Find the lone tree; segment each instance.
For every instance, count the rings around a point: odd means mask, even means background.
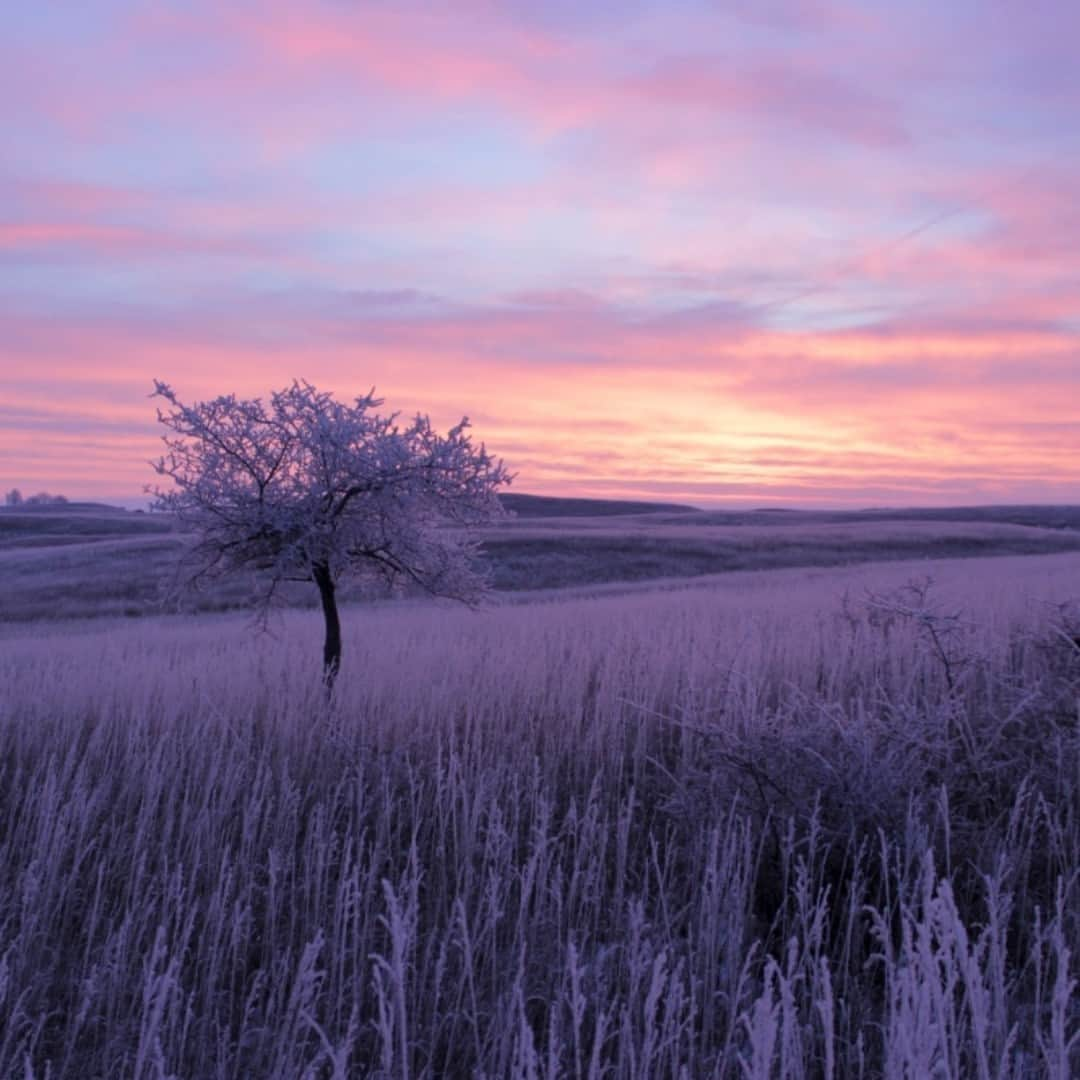
[[[477,566],[478,547],[467,531],[504,515],[496,490],[512,480],[504,465],[470,440],[466,418],[444,436],[436,433],[425,415],[399,427],[396,414],[381,417],[373,411],[383,403],[370,393],[346,405],[302,380],[272,394],[268,402],[229,395],[191,405],[182,404],[169,384],[155,380],[154,395],[168,404],[156,414],[166,429],[164,455],[153,465],[157,473],[172,480],[171,489],[151,488],[154,509],[172,512],[197,537],[189,553],[192,584],[240,570],[255,570],[259,601],[267,611],[282,581],[311,581],[317,586],[325,619],[324,674],[329,687],[340,668],[342,644],[336,590],[345,579],[374,574],[395,585],[406,581],[433,595],[474,602],[488,589],[488,578]]]

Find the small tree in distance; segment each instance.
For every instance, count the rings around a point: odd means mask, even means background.
[[[383,402],[370,393],[346,405],[302,380],[272,394],[268,403],[229,395],[191,405],[182,404],[169,384],[155,380],[154,396],[168,403],[156,416],[167,429],[164,454],[154,465],[156,473],[173,481],[170,490],[152,487],[153,509],[171,512],[197,537],[189,553],[192,583],[240,570],[255,570],[259,600],[266,611],[282,581],[305,581],[317,585],[325,622],[324,675],[330,687],[340,667],[342,644],[336,590],[344,580],[373,573],[392,583],[409,582],[430,594],[475,603],[489,587],[487,577],[476,565],[479,550],[467,531],[504,515],[496,491],[512,479],[502,462],[471,442],[466,418],[444,436],[436,433],[424,415],[399,428],[396,414],[381,417],[374,412]]]

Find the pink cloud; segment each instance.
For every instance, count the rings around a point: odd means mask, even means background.
[[[89,256],[97,260],[141,258],[163,258],[181,255],[267,255],[274,247],[263,239],[216,236],[190,236],[167,230],[118,225],[101,225],[59,222],[29,222],[8,223],[0,222],[0,250],[26,254],[36,253],[57,253],[68,259],[80,256]]]
[[[269,348],[235,330],[215,344],[213,331],[195,321],[156,326],[115,322],[23,325],[21,339],[53,379],[104,377],[130,389],[56,403],[47,388],[18,390],[22,380],[7,378],[13,429],[19,431],[19,410],[33,411],[35,461],[55,460],[58,480],[72,440],[99,411],[131,425],[132,436],[89,438],[88,460],[97,456],[112,488],[145,480],[143,462],[154,453],[153,417],[144,393],[153,375],[174,379],[188,397],[224,392],[263,393],[299,374],[346,396],[376,386],[393,408],[429,411],[443,425],[479,406],[478,434],[519,469],[522,490],[655,490],[658,483],[705,498],[770,496],[798,490],[854,500],[871,491],[931,495],[996,484],[1015,496],[1031,487],[1080,494],[1076,457],[1061,452],[1080,430],[1078,345],[1067,335],[1048,331],[987,334],[970,329],[895,324],[886,331],[803,334],[742,330],[738,335],[691,325],[673,336],[662,323],[640,325],[572,298],[553,297],[555,303],[524,310],[444,314],[392,323],[378,316],[356,320],[345,336],[311,315],[290,348]],[[585,327],[597,360],[583,363],[572,354]],[[535,358],[533,336],[542,334],[548,361]]]
[[[758,119],[764,113],[784,127],[801,127],[820,133],[829,133],[868,143],[894,144],[907,142],[905,126],[897,106],[828,73],[815,70],[803,61],[787,57],[784,62],[747,66],[738,57],[721,53],[666,60],[647,74],[634,80],[631,85],[646,101],[671,106],[727,111]]]
[[[58,59],[19,54],[38,107],[71,133],[101,133],[124,112],[153,110],[218,125],[249,124],[287,153],[302,153],[330,134],[354,134],[381,116],[462,104],[528,124],[542,138],[593,127],[617,127],[630,116],[662,133],[688,109],[729,114],[755,125],[767,114],[772,123],[872,144],[903,141],[906,127],[896,104],[832,73],[831,56],[818,65],[790,50],[748,61],[735,51],[721,49],[642,63],[636,42],[613,25],[606,35],[582,36],[519,18],[503,9],[478,4],[474,15],[406,5],[356,8],[315,4],[303,10],[272,0],[255,8],[214,9],[215,35],[207,46],[205,10],[158,10],[128,18],[108,48],[112,77],[87,85],[75,99],[61,81],[38,77]],[[199,59],[169,72],[169,78],[133,85],[132,60],[138,53],[188,44]],[[731,40],[719,26],[709,24],[697,43]],[[73,51],[69,69],[82,73],[87,59]],[[350,105],[358,97],[380,105],[369,112]]]

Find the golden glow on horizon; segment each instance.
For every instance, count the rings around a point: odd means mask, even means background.
[[[393,362],[380,364],[381,348],[321,348],[292,353],[155,344],[138,352],[133,341],[88,341],[94,355],[112,355],[110,391],[94,401],[92,382],[79,395],[57,400],[49,389],[19,392],[8,406],[51,415],[55,423],[43,438],[12,430],[0,435],[0,456],[20,460],[19,483],[60,489],[68,479],[75,495],[138,493],[153,477],[147,462],[159,452],[151,402],[146,397],[153,375],[171,380],[183,396],[194,399],[231,391],[247,395],[263,394],[298,374],[345,397],[375,387],[391,410],[428,412],[443,427],[472,412],[476,434],[518,471],[517,489],[542,493],[630,495],[693,501],[859,502],[884,488],[909,492],[911,501],[941,501],[962,491],[955,478],[988,493],[1003,479],[1038,491],[1060,471],[1059,436],[1012,429],[991,420],[1008,403],[1023,403],[1042,424],[1070,423],[1072,400],[1058,395],[1035,404],[1040,391],[1031,387],[950,385],[866,387],[857,382],[803,410],[799,385],[782,377],[794,363],[814,365],[813,393],[824,363],[841,377],[923,351],[968,358],[977,339],[962,335],[888,339],[845,333],[814,336],[770,333],[748,337],[725,349],[730,365],[717,372],[706,363],[652,368],[519,364],[514,380],[493,381],[493,365],[448,341],[434,357],[428,344],[393,349]],[[1008,335],[990,346],[995,355],[1039,341],[1043,356],[1068,356],[1065,340],[1049,335]],[[64,356],[44,359],[54,370],[82,364]],[[148,373],[142,385],[129,381],[136,364]],[[768,377],[775,363],[782,376]]]

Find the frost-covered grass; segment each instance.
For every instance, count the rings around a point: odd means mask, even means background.
[[[1075,993],[1080,947],[1080,628],[1078,555],[733,575],[712,586],[508,605],[480,613],[416,605],[347,612],[344,667],[329,708],[319,685],[317,616],[292,611],[269,636],[252,637],[242,616],[3,628],[0,649],[0,1077],[1014,1077],[1070,1077],[1080,1071],[1080,1016]],[[936,582],[923,592],[904,585],[929,572]]]
[[[525,499],[511,504],[525,513],[478,533],[496,590],[506,592],[590,587],[673,578],[696,578],[747,570],[839,565],[890,560],[1050,554],[1080,550],[1080,507],[983,508],[868,512],[672,512],[657,504],[651,514],[613,514],[602,511],[635,505]],[[164,585],[175,577],[183,540],[166,515],[132,513],[108,508],[51,508],[22,513],[0,507],[0,623],[121,615],[145,617],[176,607],[175,597],[166,602]],[[250,608],[255,596],[251,579],[239,573],[181,599],[184,611],[214,612]],[[313,584],[287,584],[277,595],[288,606],[317,607],[319,593]],[[543,516],[542,510],[597,510],[593,515]],[[373,590],[346,584],[340,596],[354,599]]]

